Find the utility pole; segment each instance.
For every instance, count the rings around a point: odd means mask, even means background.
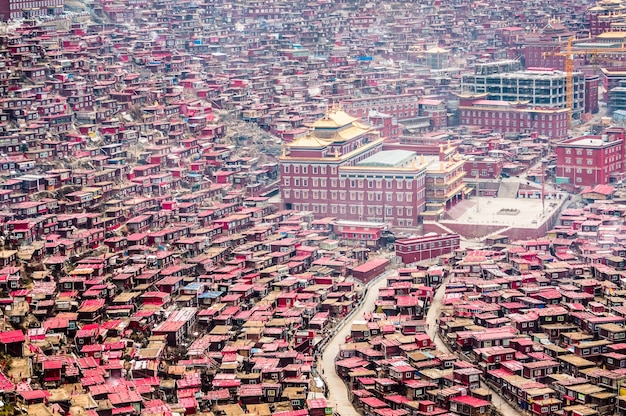
[[[542,175],[541,174],[542,182],[541,194],[542,204],[542,214],[545,215],[545,182],[546,178],[545,171],[545,165],[543,157],[541,161]]]
[[[476,175],[476,195],[477,199],[476,206],[476,212],[479,212],[480,191],[480,189],[479,175],[477,173]]]

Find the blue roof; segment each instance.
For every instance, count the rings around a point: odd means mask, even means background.
[[[224,292],[220,291],[209,291],[201,294],[198,297],[202,299],[215,299],[223,295]]]

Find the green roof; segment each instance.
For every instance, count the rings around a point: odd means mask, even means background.
[[[400,167],[407,164],[416,156],[415,152],[403,150],[389,150],[387,151],[382,151],[363,160],[357,163],[356,166],[385,167]]]

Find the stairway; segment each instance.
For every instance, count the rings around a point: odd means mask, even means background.
[[[447,232],[448,233],[452,234],[456,234],[456,232],[447,227],[443,224],[440,222],[434,221],[430,221],[426,220],[428,221],[424,221],[423,225],[425,226],[430,225],[434,227],[438,228],[443,231],[441,233]]]
[[[516,198],[518,193],[519,187],[520,186],[519,182],[510,181],[502,181],[499,188],[498,193],[498,198]]]

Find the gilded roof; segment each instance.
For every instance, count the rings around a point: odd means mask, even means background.
[[[328,146],[330,142],[317,137],[312,134],[308,134],[298,138],[289,144],[289,147],[316,148],[322,148]]]
[[[337,128],[345,126],[358,120],[358,118],[350,116],[350,115],[343,111],[338,109],[333,109],[326,114],[321,118],[312,123],[310,127],[317,128]]]
[[[333,141],[344,141],[352,139],[360,136],[370,131],[370,128],[364,128],[354,125],[350,127],[345,128],[337,132],[332,138]]]

